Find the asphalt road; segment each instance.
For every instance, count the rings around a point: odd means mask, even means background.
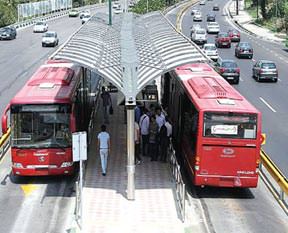
[[[257,189],[235,189],[206,187],[204,189],[192,187],[188,185],[192,198],[200,200],[205,215],[204,219],[209,232],[231,233],[262,232],[288,232],[288,225],[287,216],[277,203],[262,181],[260,180]],[[288,112],[286,100],[288,96],[286,88],[288,82],[285,78],[285,69],[287,65],[285,61],[279,57],[286,55],[280,46],[248,36],[242,33],[241,41],[250,41],[254,48],[254,59],[256,60],[264,58],[274,60],[278,66],[280,79],[278,83],[258,83],[251,77],[254,60],[242,59],[237,59],[234,55],[234,45],[229,49],[217,49],[222,58],[227,58],[236,60],[241,70],[241,80],[239,85],[234,85],[235,88],[261,111],[263,115],[263,132],[267,134],[267,143],[264,148],[284,173],[288,176],[288,170],[287,145],[286,141],[287,135],[287,124]],[[206,17],[207,13],[212,11],[212,6],[217,2],[220,7],[220,11],[216,12],[216,19],[220,26],[220,31],[226,31],[232,26],[226,21],[226,17],[221,14],[226,1],[220,0],[215,0],[211,1],[206,1],[206,6],[194,6],[202,10],[203,20],[200,24],[206,29]],[[186,36],[190,37],[190,29],[193,24],[190,8],[183,18],[182,25],[182,31]],[[260,97],[270,104],[275,111],[273,111],[261,101]],[[214,43],[215,35],[208,35],[208,42]],[[185,183],[190,184],[189,180]]]
[[[287,177],[288,177],[288,159],[287,155],[288,147],[287,141],[288,133],[288,102],[287,104],[288,94],[287,89],[288,81],[286,76],[288,60],[288,54],[281,45],[278,45],[241,33],[241,41],[250,41],[254,49],[254,53],[253,60],[247,59],[239,59],[234,56],[234,51],[235,43],[233,43],[230,49],[224,48],[219,48],[218,51],[221,58],[234,59],[238,64],[241,71],[241,77],[240,84],[233,86],[247,99],[257,108],[262,112],[263,121],[262,122],[262,132],[267,134],[266,145],[263,146],[264,149]],[[265,82],[257,83],[252,77],[252,66],[258,59],[266,59],[275,61],[277,65],[279,73],[279,79],[278,83]],[[199,23],[204,28],[206,28],[206,16],[208,12],[212,12],[213,4],[218,3],[220,7],[220,11],[214,11],[216,14],[216,20],[220,26],[220,31],[226,31],[233,26],[231,26],[223,14],[223,8],[227,1],[219,0],[215,0],[211,1],[207,1],[205,6],[197,6],[195,7],[201,9],[203,17],[203,21]],[[190,15],[191,11],[190,11],[183,17],[182,31],[186,36],[190,37],[190,29],[193,24],[192,16]],[[208,43],[210,42],[214,43],[215,39],[215,35],[208,35]]]
[[[13,177],[11,174],[11,165],[10,152],[8,152],[0,162],[0,204],[1,208],[0,215],[0,232],[11,233],[62,233],[67,231],[71,225],[73,215],[75,198],[75,191],[74,189],[75,177]],[[2,114],[10,100],[26,82],[41,64],[43,64],[48,58],[57,48],[42,48],[41,43],[42,33],[33,33],[33,28],[29,27],[18,31],[17,39],[9,41],[0,41],[0,49],[1,53],[0,60],[0,67],[1,73],[0,80],[0,109]],[[59,46],[67,40],[72,33],[82,25],[79,17],[75,18],[70,18],[64,15],[64,17],[48,22],[49,30],[54,30],[58,33],[59,41]],[[96,12],[107,12],[106,8],[100,7]],[[93,9],[92,13],[96,13]]]

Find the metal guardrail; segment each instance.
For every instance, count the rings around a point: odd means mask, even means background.
[[[286,214],[288,215],[288,203],[287,199],[288,193],[288,181],[287,179],[281,171],[270,158],[264,151],[265,150],[261,150],[260,157],[261,157],[260,172],[260,176],[273,195],[274,197],[280,205]],[[265,167],[266,171],[264,169]]]
[[[182,218],[182,222],[186,221],[185,220],[185,211],[186,191],[185,184],[183,181],[180,169],[180,166],[177,161],[175,154],[175,149],[174,151],[171,141],[169,147],[170,163],[171,171],[175,182],[176,194],[176,198],[178,206],[179,206],[180,212]]]
[[[63,10],[50,14],[45,15],[43,16],[37,17],[23,21],[14,23],[14,24],[8,26],[12,26],[16,28],[16,29],[20,29],[28,27],[34,25],[36,22],[41,21],[49,21],[58,18],[68,15],[68,14],[71,9],[66,9],[68,10]],[[102,3],[93,5],[87,5],[82,7],[76,8],[72,8],[74,9],[78,9],[79,11],[87,9],[93,9],[102,6],[106,4],[106,2]]]

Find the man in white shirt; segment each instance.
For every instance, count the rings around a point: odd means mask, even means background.
[[[159,128],[159,132],[163,124],[165,124],[165,117],[160,107],[157,107],[156,110],[156,122]]]
[[[101,161],[102,173],[103,176],[106,176],[107,163],[108,155],[110,151],[110,136],[106,131],[106,125],[102,125],[101,127],[101,131],[98,135],[98,146],[100,154]]]
[[[146,108],[144,108],[143,113],[144,114],[140,117],[139,124],[142,140],[142,154],[143,156],[147,156],[148,154],[149,136],[149,126],[150,120],[148,114],[147,115],[148,111]]]
[[[171,122],[168,116],[166,116],[165,119],[166,123],[165,121],[165,125],[167,129],[167,137],[170,138],[172,137],[172,126],[170,122]]]

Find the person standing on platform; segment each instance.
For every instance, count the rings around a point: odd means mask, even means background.
[[[106,176],[107,166],[108,155],[110,151],[110,147],[111,145],[110,141],[110,137],[109,133],[106,132],[106,125],[102,125],[101,127],[101,131],[98,135],[98,146],[101,160],[102,174],[104,176]]]
[[[141,161],[140,152],[140,129],[138,124],[135,120],[134,127],[134,132],[135,148],[135,152],[134,150],[135,156],[135,164],[140,164],[142,160]]]
[[[150,117],[149,132],[149,154],[151,158],[151,161],[157,161],[158,157],[158,145],[159,147],[158,138],[158,133],[159,129],[157,123],[156,124],[156,119],[155,115],[153,115]]]
[[[167,115],[165,118],[165,124],[163,125],[162,126],[160,130],[160,154],[161,152],[160,160],[164,162],[166,162],[167,157],[167,153],[170,140],[170,139],[172,135],[172,124],[171,126],[170,121]]]
[[[156,110],[156,121],[160,131],[161,128],[162,126],[163,125],[165,124],[165,118],[164,114],[161,109],[161,107],[157,107]]]
[[[139,124],[141,136],[142,138],[142,156],[147,156],[148,152],[149,138],[149,126],[150,120],[148,114],[148,110],[145,108],[144,107],[143,114],[140,118]]]
[[[142,115],[140,107],[137,105],[136,104],[135,111],[135,118],[137,123],[139,124],[141,115]]]
[[[108,115],[109,106],[113,105],[112,104],[112,102],[111,98],[110,93],[106,91],[105,87],[103,85],[102,89],[101,98],[102,98],[103,112],[104,122],[105,124],[109,124],[109,116],[108,118],[109,114]]]

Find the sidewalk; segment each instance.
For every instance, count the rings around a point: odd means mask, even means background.
[[[143,157],[143,163],[136,166],[135,193],[135,201],[129,201],[126,197],[127,174],[126,167],[127,156],[126,149],[126,124],[124,124],[124,118],[123,107],[116,106],[115,94],[112,94],[114,103],[114,115],[110,116],[110,123],[107,127],[107,131],[110,133],[112,141],[112,148],[108,163],[107,175],[105,177],[101,175],[100,159],[95,147],[96,143],[96,136],[100,129],[102,113],[100,108],[96,117],[94,138],[92,139],[95,143],[90,150],[90,157],[87,167],[83,192],[83,228],[82,232],[89,233],[145,233],[181,233],[187,230],[182,222],[176,206],[174,187],[170,173],[168,163],[153,162],[147,157]]]
[[[237,22],[238,24],[246,30],[255,35],[259,37],[267,40],[276,42],[280,43],[286,40],[282,37],[286,35],[284,35],[280,33],[275,33],[270,31],[270,30],[255,24],[252,18],[245,10],[241,10],[241,7],[237,16],[236,14],[236,1],[232,1],[229,3],[228,10],[234,22],[238,21]]]

